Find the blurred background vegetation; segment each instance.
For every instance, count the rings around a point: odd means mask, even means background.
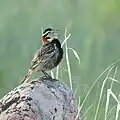
[[[65,40],[64,39],[64,31],[65,27],[68,27],[68,33],[71,33],[72,35],[68,41],[68,46],[74,48],[78,53],[80,57],[81,61],[80,66],[72,52],[69,52],[70,63],[73,83],[73,87],[77,89],[76,97],[80,96],[82,101],[83,100],[87,92],[92,84],[99,75],[103,72],[105,68],[116,60],[120,58],[120,0],[0,0],[0,98],[4,95],[9,91],[19,85],[23,77],[29,68],[30,62],[36,50],[40,47],[41,43],[41,28],[51,27],[59,29],[60,37],[61,41]],[[104,75],[101,79],[93,89],[86,104],[87,107],[93,103],[97,103],[101,85],[105,76]],[[60,75],[59,77],[61,80],[69,85],[68,74],[61,68],[66,68],[65,58],[60,65]],[[92,116],[94,115],[95,108],[88,113],[87,119],[92,120]],[[114,90],[117,95],[120,90],[120,86],[116,83]],[[104,101],[101,105],[101,112],[104,112]],[[119,68],[118,71],[117,78],[119,81],[120,75]],[[99,115],[100,120],[102,120],[102,113],[100,117]],[[106,94],[106,90],[104,96],[104,99]],[[106,89],[109,84],[106,85]],[[114,105],[114,99],[112,103]],[[111,117],[109,120],[113,120]]]

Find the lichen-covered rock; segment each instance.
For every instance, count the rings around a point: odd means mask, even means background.
[[[75,120],[75,118],[77,114],[77,106],[74,94],[70,88],[65,85],[54,79],[52,81],[47,78],[43,77],[42,78],[34,80],[28,83],[25,83],[19,86],[13,90],[3,97],[0,101],[0,120]]]

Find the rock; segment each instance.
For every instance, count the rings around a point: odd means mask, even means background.
[[[0,101],[0,120],[75,120],[76,114],[77,116],[77,105],[75,97],[72,91],[69,87],[57,80],[53,79],[48,80],[50,79],[49,78],[41,77],[41,78],[33,80],[31,80],[31,82],[20,85],[16,88],[3,97]],[[80,120],[78,119],[80,118],[76,119],[76,120]]]

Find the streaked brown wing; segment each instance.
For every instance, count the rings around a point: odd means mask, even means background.
[[[34,57],[31,62],[31,69],[35,69],[41,62],[46,62],[51,56],[54,52],[55,50],[54,44],[52,43],[48,43],[43,45],[42,45],[40,49],[35,53]]]

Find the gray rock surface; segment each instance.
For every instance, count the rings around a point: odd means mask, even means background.
[[[54,79],[51,82],[48,78],[42,77],[43,78],[35,79],[28,83],[25,83],[19,86],[10,92],[1,99],[0,100],[0,120],[75,120],[75,118],[77,114],[77,106],[76,102],[75,97],[72,91],[69,87],[59,81],[58,81]]]

